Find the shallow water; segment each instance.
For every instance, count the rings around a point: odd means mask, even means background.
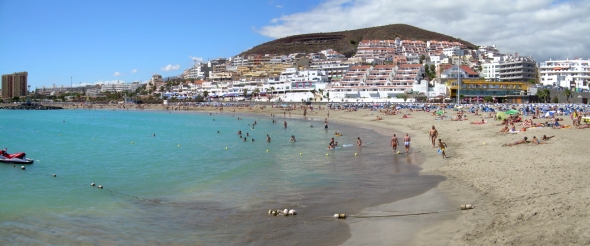
[[[25,151],[35,162],[24,171],[7,163],[0,166],[0,245],[67,245],[84,243],[102,245],[187,245],[266,245],[289,244],[334,245],[344,242],[350,235],[346,221],[328,218],[335,213],[353,214],[364,208],[420,194],[437,185],[444,177],[419,175],[415,155],[391,155],[388,138],[368,129],[331,124],[328,132],[323,129],[323,121],[276,117],[276,125],[269,116],[254,116],[225,114],[189,113],[153,111],[72,110],[48,111],[5,111],[0,111],[0,147],[8,147],[8,153]],[[345,134],[336,138],[340,145],[354,144],[358,135],[368,144],[364,148],[349,147],[333,150],[325,148],[336,130]],[[268,209],[297,209],[298,216],[274,217],[267,214]],[[235,133],[239,130],[250,135],[246,143]],[[90,182],[105,186],[103,190],[90,186]],[[289,142],[291,135],[296,135],[297,143]],[[266,133],[271,136],[272,142],[266,143]],[[283,120],[288,122],[287,129],[282,126]],[[258,125],[250,129],[255,120]]]

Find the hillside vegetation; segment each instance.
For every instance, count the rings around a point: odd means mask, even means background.
[[[255,54],[276,54],[281,55],[295,53],[312,53],[327,49],[333,49],[343,54],[348,57],[353,56],[360,40],[392,40],[398,37],[404,40],[419,40],[426,41],[430,40],[451,41],[458,41],[473,49],[478,48],[473,44],[463,40],[446,35],[426,30],[409,25],[403,24],[392,24],[390,25],[328,33],[319,33],[296,35],[278,39],[264,43],[240,54],[240,56]]]

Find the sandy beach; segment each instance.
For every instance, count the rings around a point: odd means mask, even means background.
[[[436,188],[416,197],[363,210],[358,216],[385,216],[374,218],[350,218],[346,220],[351,229],[351,238],[344,244],[351,245],[479,245],[500,244],[523,245],[590,245],[590,185],[587,140],[590,136],[590,129],[567,128],[563,129],[533,128],[514,134],[500,132],[499,120],[487,119],[485,124],[470,124],[471,121],[480,121],[482,117],[467,113],[469,119],[465,121],[437,120],[431,113],[402,110],[410,118],[404,118],[400,115],[385,115],[377,111],[360,109],[356,111],[329,110],[329,120],[357,127],[369,127],[386,136],[383,142],[387,143],[394,132],[401,141],[406,132],[412,139],[412,152],[418,153],[424,159],[419,161],[422,175],[441,175],[448,178]],[[269,114],[283,115],[284,110],[268,107],[262,108],[224,108],[224,113]],[[444,159],[430,143],[429,130],[433,125],[438,129],[439,137],[449,146],[446,150],[448,158]],[[512,143],[526,136],[530,139],[534,136],[539,138],[544,135],[555,136],[544,144],[535,145],[531,143],[507,147],[501,146],[506,143]],[[307,117],[322,119],[327,117],[328,109],[316,110],[307,111]],[[303,110],[291,110],[292,117],[303,117]],[[215,108],[191,108],[187,110],[212,111],[220,110]],[[459,210],[462,204],[472,204],[474,208],[469,210]],[[163,110],[162,106],[151,106],[146,109]],[[566,124],[571,124],[571,120],[564,116]],[[425,213],[420,215],[407,214]]]

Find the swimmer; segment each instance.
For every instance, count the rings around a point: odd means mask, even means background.
[[[151,136],[155,137],[157,135],[155,133]]]
[[[250,140],[253,142],[256,140],[252,139]]]
[[[217,131],[218,135],[220,132],[221,131]],[[155,137],[155,134],[154,135]]]
[[[240,129],[237,133],[237,134],[241,135],[242,133]]]
[[[269,135],[267,134],[266,136],[267,142],[271,142],[271,139]]]
[[[287,128],[287,122],[285,120],[283,126],[284,124],[284,128]]]
[[[243,140],[245,143],[247,140],[247,138],[244,137]]]
[[[292,134],[290,141],[291,142],[296,142],[295,136],[293,135]]]

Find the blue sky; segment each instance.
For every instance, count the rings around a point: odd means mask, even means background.
[[[1,0],[0,6],[0,73],[4,74],[28,70],[31,87],[70,85],[70,79],[74,84],[120,81],[129,82],[146,80],[156,73],[166,76],[177,75],[193,64],[191,57],[201,58],[205,60],[236,55],[249,48],[274,39],[257,33],[257,29],[270,23],[270,19],[292,12],[304,11],[316,5],[315,1],[299,1],[295,4],[269,1],[124,1],[103,0],[99,1],[59,0],[52,1],[10,0]],[[162,71],[167,66],[178,70]]]
[[[256,45],[278,38],[296,34],[339,31],[390,24],[403,23],[464,39],[478,45],[495,45],[504,53],[516,53],[532,57],[539,62],[551,59],[581,58],[590,59],[590,1],[584,0],[556,1],[552,0],[506,0],[484,1],[460,0],[297,0],[244,1],[240,0],[201,1],[105,0],[98,1],[60,0],[0,0],[0,74],[28,71],[30,87],[69,86],[71,76],[73,84],[87,84],[120,82],[146,81],[155,73],[167,76],[177,75],[193,64],[192,59],[210,59],[233,56]]]

